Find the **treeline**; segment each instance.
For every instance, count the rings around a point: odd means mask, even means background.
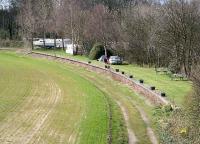
[[[180,111],[175,112],[170,120],[168,121],[169,125],[163,129],[164,133],[161,143],[199,143],[199,127],[200,97],[199,93],[200,85],[200,68],[195,68],[200,62],[200,0],[161,0],[146,0],[10,0],[10,7],[6,9],[0,9],[0,39],[22,39],[31,42],[35,37],[52,38],[71,38],[74,44],[82,45],[86,55],[96,43],[101,43],[106,49],[110,49],[131,63],[136,63],[142,66],[146,65],[158,67],[168,67],[174,73],[184,73],[192,79],[195,86],[194,88],[195,92],[188,97],[188,106],[180,112]]]
[[[168,67],[173,73],[185,73],[186,75],[190,75],[193,66],[199,63],[200,49],[199,45],[200,39],[200,2],[197,0],[165,0],[162,4],[160,0],[58,0],[11,0],[13,7],[17,9],[18,16],[17,17],[18,24],[20,27],[20,35],[29,40],[34,37],[44,37],[62,38],[67,37],[72,39],[73,43],[82,45],[86,54],[87,54],[95,43],[100,42],[107,49],[111,49],[131,63],[136,63],[142,66],[146,65],[158,67]]]
[[[10,6],[8,7],[3,6],[3,2],[0,0],[0,39],[6,40],[7,39],[13,40],[14,39],[20,39],[19,35],[18,31],[19,33],[19,28],[17,22],[17,7],[15,7],[15,5],[11,0],[10,2]]]

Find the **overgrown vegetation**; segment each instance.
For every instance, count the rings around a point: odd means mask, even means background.
[[[200,68],[199,66],[193,71],[192,78],[193,76],[194,88],[194,92],[187,96],[185,100],[186,101],[184,107],[180,109],[181,108],[175,108],[172,112],[172,108],[170,111],[165,109],[165,111],[162,111],[162,109],[158,109],[155,114],[160,116],[159,121],[160,128],[161,134],[160,132],[161,142],[166,143],[187,144],[196,144],[200,143],[200,92]]]

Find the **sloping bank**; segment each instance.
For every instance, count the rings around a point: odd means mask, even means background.
[[[75,60],[58,56],[54,56],[54,55],[37,52],[32,52],[27,55],[30,55],[34,57],[50,59],[50,60],[54,60],[62,62],[69,63],[86,68],[88,70],[93,71],[99,73],[103,73],[110,76],[115,80],[119,81],[125,84],[127,84],[136,92],[144,96],[151,102],[155,105],[166,105],[171,103],[166,99],[167,98],[161,97],[161,93],[156,91],[152,90],[148,87],[138,81],[128,77],[111,69],[108,69],[104,68],[94,65],[88,63]]]

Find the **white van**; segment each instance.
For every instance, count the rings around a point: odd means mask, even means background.
[[[48,39],[38,38],[34,38],[33,43],[34,46],[43,47],[45,47],[51,48],[55,46],[55,39]],[[63,42],[62,40],[62,39],[56,39],[56,47],[58,48],[62,48],[63,47],[63,43],[64,43],[64,48],[68,47],[66,46],[70,44],[71,44],[71,40],[69,39],[63,39]],[[44,40],[45,42],[45,46],[44,45]]]

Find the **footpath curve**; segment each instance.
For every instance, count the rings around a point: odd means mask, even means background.
[[[73,64],[85,68],[90,71],[93,71],[98,73],[102,73],[106,74],[110,76],[115,80],[119,81],[125,84],[128,84],[134,91],[135,92],[140,94],[146,97],[152,104],[157,105],[166,105],[171,103],[165,98],[161,96],[161,92],[156,91],[152,90],[148,87],[136,80],[120,73],[112,69],[108,69],[104,68],[94,65],[76,60],[59,56],[52,55],[39,52],[31,52],[27,54],[33,57],[43,58],[56,61]]]

